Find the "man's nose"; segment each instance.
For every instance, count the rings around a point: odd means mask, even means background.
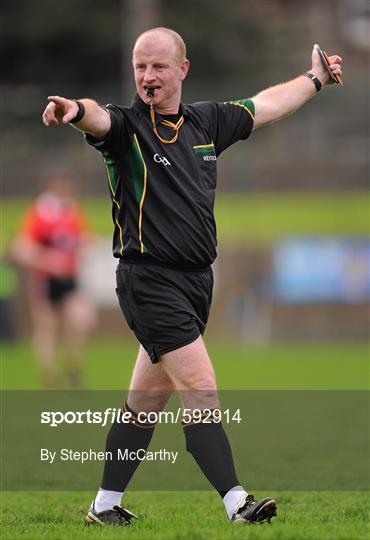
[[[145,82],[149,82],[155,80],[156,76],[154,70],[150,68],[147,68],[144,75],[144,80]]]

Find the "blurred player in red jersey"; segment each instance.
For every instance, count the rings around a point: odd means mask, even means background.
[[[73,187],[69,178],[61,176],[49,181],[45,189],[38,197],[26,214],[21,225],[20,232],[11,249],[12,259],[29,270],[27,276],[27,290],[33,326],[33,344],[39,360],[42,379],[45,386],[52,387],[58,384],[56,355],[58,338],[61,333],[66,352],[65,367],[70,386],[80,386],[81,377],[82,350],[87,337],[96,324],[96,313],[93,304],[78,288],[78,271],[80,250],[88,239],[88,231],[85,218],[73,195]]]

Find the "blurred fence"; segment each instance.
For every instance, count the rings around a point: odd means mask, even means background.
[[[285,239],[271,247],[247,248],[225,248],[220,250],[219,257],[214,265],[215,284],[213,305],[207,331],[207,338],[230,339],[238,342],[264,346],[276,341],[335,341],[356,340],[363,341],[368,338],[369,321],[370,271],[369,261],[370,245],[365,239],[348,241],[347,250],[343,247],[341,239],[297,238],[288,241],[291,251],[290,255],[282,252],[288,248]],[[98,335],[117,335],[129,337],[131,333],[120,311],[115,293],[115,270],[116,262],[110,255],[110,240],[101,238],[86,255],[80,278],[82,288],[93,300],[99,309]],[[24,302],[25,295],[24,282],[21,275],[18,291],[14,297],[16,330],[9,337],[26,337],[30,331],[30,321],[29,310]],[[330,242],[338,252],[343,248],[342,264],[338,264],[338,256],[326,257],[324,264],[311,256],[309,266],[302,258],[302,250],[306,249],[307,242],[317,250],[324,249],[323,243]],[[294,264],[293,257],[301,257],[302,266]],[[350,256],[353,250],[358,252],[357,257]]]

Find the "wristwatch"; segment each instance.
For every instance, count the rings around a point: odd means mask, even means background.
[[[318,92],[321,90],[322,86],[321,82],[320,81],[315,75],[310,72],[306,72],[305,74],[304,72],[304,76],[308,77],[314,84],[316,88],[317,93]]]

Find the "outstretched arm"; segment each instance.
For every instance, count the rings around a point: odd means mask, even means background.
[[[104,137],[110,129],[111,121],[109,113],[97,103],[90,99],[81,99],[80,101],[83,105],[85,109],[84,115],[79,122],[70,125],[99,139]],[[49,103],[42,114],[43,123],[48,127],[55,124],[68,124],[75,118],[79,110],[78,105],[75,100],[68,99],[58,96],[48,96]]]
[[[297,110],[307,101],[314,96],[317,92],[315,85],[308,77],[302,75],[292,80],[275,86],[262,91],[252,98],[255,106],[254,129],[277,121],[291,114]],[[328,73],[322,64],[321,60],[315,46],[312,53],[312,67],[309,72],[317,77],[323,86],[332,82]],[[342,58],[337,55],[329,56],[330,64],[330,68],[334,74],[341,75],[341,70]]]

